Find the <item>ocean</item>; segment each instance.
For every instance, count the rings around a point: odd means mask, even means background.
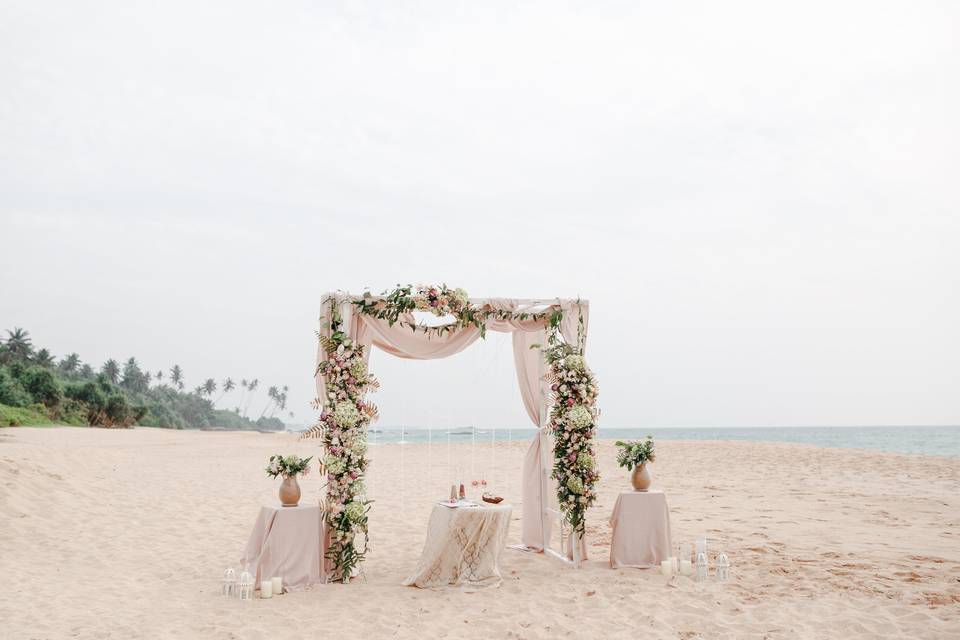
[[[658,440],[739,440],[765,442],[791,442],[827,447],[865,449],[897,453],[960,457],[960,426],[872,426],[868,427],[811,427],[707,428],[599,428],[599,439],[639,439],[649,434]],[[397,427],[372,430],[369,437],[370,444],[425,443],[488,443],[492,441],[527,440],[533,438],[534,430],[528,427],[508,428],[469,428],[433,429]]]

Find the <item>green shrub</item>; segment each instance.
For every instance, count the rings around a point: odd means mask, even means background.
[[[20,377],[20,381],[24,388],[30,395],[33,401],[41,403],[48,407],[56,407],[63,398],[63,388],[56,376],[51,370],[40,367],[30,367]]]
[[[31,403],[31,397],[16,378],[11,375],[5,368],[0,368],[0,404],[16,407],[25,407]]]

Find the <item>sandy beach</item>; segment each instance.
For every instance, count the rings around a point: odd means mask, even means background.
[[[578,572],[540,555],[507,550],[503,558],[504,584],[478,593],[440,592],[399,586],[418,559],[431,506],[449,490],[452,466],[483,477],[518,508],[519,470],[526,442],[497,443],[496,449],[458,445],[384,445],[371,447],[372,546],[363,577],[348,585],[326,585],[267,601],[231,602],[218,595],[221,571],[237,562],[261,503],[275,499],[278,485],[262,472],[270,453],[316,454],[316,441],[299,441],[296,435],[147,429],[11,428],[0,430],[0,567],[5,585],[0,591],[0,636],[12,638],[558,638],[960,638],[960,459],[896,455],[785,444],[660,441],[653,485],[667,492],[675,543],[705,535],[732,558],[733,578],[727,583],[666,580],[653,570],[609,569],[607,518],[619,491],[629,488],[626,472],[616,467],[612,442],[600,445],[600,500],[588,515],[589,562]],[[305,502],[318,498],[321,479],[315,473],[302,480]],[[519,508],[511,524],[511,542],[520,539]]]

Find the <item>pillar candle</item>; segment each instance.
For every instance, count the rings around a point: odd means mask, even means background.
[[[276,595],[280,595],[283,593],[282,582],[282,577],[274,577],[271,579],[272,585],[272,593]]]
[[[267,599],[272,598],[272,580],[266,580],[261,582],[260,591],[261,595],[259,596],[263,599]]]
[[[672,561],[669,559],[661,561],[661,571],[662,575],[668,578],[672,576]]]
[[[692,575],[693,570],[691,561],[684,559],[680,561],[680,571],[681,575],[687,576]]]

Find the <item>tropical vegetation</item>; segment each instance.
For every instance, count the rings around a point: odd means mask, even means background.
[[[121,361],[110,358],[99,367],[83,362],[78,353],[70,353],[58,359],[46,348],[36,348],[28,330],[14,327],[0,342],[0,426],[10,426],[54,423],[111,427],[125,427],[137,425],[182,429],[187,428],[218,427],[242,429],[284,429],[280,416],[287,408],[287,387],[270,386],[263,409],[254,418],[249,413],[259,381],[243,382],[243,392],[230,410],[218,405],[237,387],[231,377],[219,383],[213,378],[207,378],[193,389],[187,390],[184,370],[176,363],[166,372],[145,370],[134,356]]]

